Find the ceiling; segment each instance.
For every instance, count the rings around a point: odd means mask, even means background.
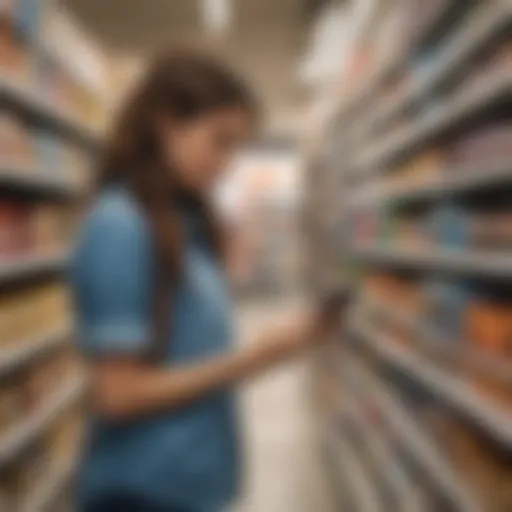
[[[181,42],[205,45],[223,55],[241,72],[247,76],[264,102],[267,112],[269,130],[280,134],[296,127],[296,114],[307,93],[307,89],[298,76],[298,65],[307,44],[310,24],[315,12],[325,0],[232,0],[233,20],[229,30],[220,36],[213,35],[205,30],[201,22],[201,2],[197,0],[63,0],[64,4],[72,10],[101,44],[116,52],[123,54],[140,55],[170,42]]]

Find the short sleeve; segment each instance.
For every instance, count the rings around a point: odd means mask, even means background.
[[[117,198],[100,205],[91,215],[85,225],[81,239],[78,244],[72,270],[72,279],[76,308],[79,344],[85,353],[94,356],[105,354],[137,354],[146,351],[150,336],[150,309],[152,293],[152,260],[146,227],[140,213],[128,201]]]

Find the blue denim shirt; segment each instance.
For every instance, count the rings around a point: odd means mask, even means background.
[[[82,505],[111,494],[126,494],[166,509],[176,508],[194,512],[217,512],[233,499],[239,467],[237,461],[237,437],[234,404],[230,389],[212,394],[190,405],[132,421],[117,424],[98,418],[92,418],[79,480],[79,494]],[[154,258],[147,221],[128,191],[122,188],[114,188],[103,193],[85,223],[72,268],[72,281],[77,309],[78,334],[80,347],[87,357],[96,358],[116,354],[137,354],[145,351],[150,341],[154,282]],[[229,350],[232,337],[230,297],[224,275],[199,226],[187,216],[183,265],[181,281],[173,296],[172,317],[164,365],[186,365],[220,355]]]

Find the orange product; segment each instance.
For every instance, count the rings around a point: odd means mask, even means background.
[[[512,387],[510,379],[504,379],[502,373],[493,371],[491,366],[478,366],[480,352],[492,365],[494,360],[496,365],[512,363],[511,309],[510,305],[483,300],[474,302],[468,309],[466,318],[467,336],[471,345],[475,351],[473,360],[470,366],[470,375],[476,387],[498,401],[512,408]]]
[[[23,412],[21,396],[19,388],[13,380],[8,382],[3,382],[0,388],[0,437],[15,429],[23,416]]]
[[[509,335],[510,315],[510,306],[500,303],[481,300],[475,302],[468,310],[468,330],[469,338],[475,347],[495,357],[512,359],[512,340]]]

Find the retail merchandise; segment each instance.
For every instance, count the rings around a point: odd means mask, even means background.
[[[85,188],[88,183],[87,175],[90,174],[91,160],[88,153],[70,141],[64,141],[48,129],[31,126],[27,120],[13,112],[0,112],[0,158],[13,180],[12,172],[18,173],[23,176],[29,175],[58,183],[67,184]]]
[[[13,347],[42,335],[62,331],[69,319],[69,303],[66,287],[60,283],[51,283],[33,286],[14,291],[7,291],[0,294],[0,338],[2,347]]]
[[[413,156],[405,162],[393,168],[387,173],[374,177],[375,183],[369,183],[360,187],[371,186],[377,190],[380,197],[390,196],[399,199],[401,194],[406,196],[408,191],[436,185],[443,186],[450,183],[450,180],[461,179],[466,175],[475,176],[475,174],[489,172],[489,163],[494,166],[504,163],[512,156],[512,127],[510,119],[499,119],[466,131],[451,140],[440,143]]]
[[[52,489],[51,484],[58,481],[58,476],[68,473],[72,462],[76,456],[76,448],[79,444],[82,433],[83,418],[80,409],[71,409],[62,416],[59,423],[49,429],[25,451],[13,468],[0,473],[0,503],[5,511],[24,510],[35,510],[34,504],[39,503],[42,497],[53,505],[51,511],[64,509],[66,493],[58,489]]]
[[[412,214],[380,208],[353,214],[352,226],[354,245],[360,248],[398,247],[409,250],[426,252],[430,250],[471,250],[488,252],[493,251],[499,254],[512,250],[512,237],[511,228],[512,210],[509,206],[472,209],[454,204],[439,204],[425,213]]]
[[[497,293],[493,295],[480,286],[471,285],[465,282],[403,278],[390,274],[375,274],[365,278],[363,291],[370,315],[377,319],[378,328],[390,333],[394,342],[404,343],[416,351],[432,359],[434,363],[459,375],[480,392],[512,411],[512,380],[506,374],[506,370],[498,371],[498,367],[505,367],[512,364],[512,300]]]
[[[62,253],[66,250],[69,240],[69,223],[73,220],[68,217],[70,213],[63,207],[53,204],[28,204],[24,202],[0,199],[0,262],[14,261],[15,258],[53,255]]]
[[[376,64],[372,84],[355,83],[365,91],[350,108],[345,108],[332,124],[344,158],[321,160],[310,180],[336,174],[340,181],[337,200],[346,205],[334,220],[345,241],[341,249],[332,239],[318,237],[319,224],[310,223],[311,243],[317,253],[337,247],[337,266],[328,271],[345,275],[356,296],[343,335],[339,389],[323,407],[336,403],[342,417],[338,434],[340,445],[351,446],[354,460],[347,463],[363,482],[366,492],[360,493],[341,472],[337,475],[351,492],[350,510],[373,510],[365,496],[371,496],[377,510],[401,511],[418,510],[507,512],[512,509],[512,267],[512,220],[510,55],[512,12],[501,2],[453,2],[397,2],[378,13],[381,18],[395,17],[395,55],[381,73]],[[308,190],[308,204],[320,205],[328,199],[320,188]],[[374,63],[380,54],[372,45],[382,40],[369,32],[363,44],[374,52],[368,59]],[[318,276],[328,270],[317,267]]]
[[[100,126],[104,121],[104,109],[97,97],[91,90],[78,82],[44,43],[45,24],[49,19],[43,2],[31,0],[11,1],[7,0],[7,5],[0,12],[0,63],[5,77],[18,83],[24,88],[35,93],[56,109],[93,126]]]
[[[360,460],[363,465],[369,456],[376,460],[381,459],[380,469],[373,476],[376,488],[384,482],[388,482],[388,487],[395,488],[395,494],[406,498],[420,510],[428,511],[432,510],[455,511],[460,510],[460,502],[468,500],[475,505],[485,503],[485,510],[500,512],[507,510],[510,505],[510,486],[512,482],[510,460],[475,429],[470,427],[441,402],[416,386],[413,381],[405,381],[403,376],[371,358],[367,360],[349,360],[344,371],[343,385],[356,401],[360,417],[354,424],[352,406],[347,405],[344,423],[351,423],[352,427],[347,431],[354,443],[358,436],[364,437],[361,449],[373,446],[374,451],[368,455],[360,454]],[[432,454],[437,455],[446,450],[447,461],[442,474],[432,474],[417,449],[417,445],[407,443],[409,429],[414,429],[414,438],[419,438]],[[397,510],[398,504],[390,499],[384,510]],[[369,381],[366,366],[371,367],[373,375]],[[452,494],[449,489],[457,486],[460,492]],[[403,435],[397,435],[397,421],[400,417],[399,431]],[[446,487],[440,483],[438,479],[445,479]]]
[[[103,108],[96,95],[80,81],[46,41],[52,17],[51,3],[37,0],[8,0],[0,5],[0,52],[2,103],[0,114],[0,452],[0,512],[69,511],[69,497],[82,427],[83,372],[71,343],[71,315],[67,288],[61,276],[78,218],[76,202],[78,192],[84,192],[89,183],[96,146],[92,135],[103,119]]]

